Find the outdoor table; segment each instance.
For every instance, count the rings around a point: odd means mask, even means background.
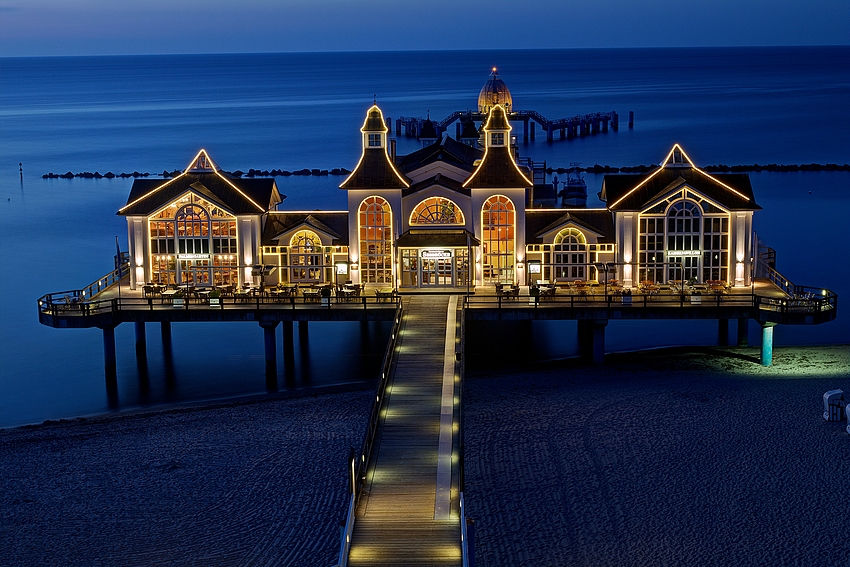
[[[160,293],[161,299],[161,303],[165,303],[166,301],[173,302],[174,296],[181,292],[178,290],[172,289],[168,289]]]

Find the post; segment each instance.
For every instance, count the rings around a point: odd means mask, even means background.
[[[748,328],[749,318],[739,318],[737,325],[737,339],[736,343],[739,347],[748,345]]]
[[[724,347],[728,345],[729,333],[729,320],[721,317],[718,321],[718,346]]]
[[[117,377],[117,364],[115,334],[115,326],[107,326],[102,328],[103,334],[104,356],[104,366],[106,379],[108,388],[113,385],[116,385]]]
[[[536,122],[532,121],[530,125],[530,138],[533,142],[535,140],[536,128]]]
[[[628,127],[629,129],[633,129],[634,125],[634,111],[629,111],[629,118]]]
[[[138,321],[134,323],[135,329],[135,345],[137,358],[144,358],[146,355],[146,339],[145,322],[141,321]]]
[[[762,366],[768,367],[772,366],[773,348],[773,329],[776,323],[761,323],[762,329],[762,339],[760,361]]]
[[[275,321],[271,322],[261,322],[259,323],[264,332],[265,367],[265,373],[267,381],[276,378],[276,328],[280,322]]]
[[[595,320],[591,322],[592,361],[594,365],[600,365],[604,364],[605,344],[605,328],[608,324],[608,320]]]
[[[172,333],[171,326],[170,322],[164,321],[161,324],[161,336],[163,347],[163,352],[170,354],[172,351]]]

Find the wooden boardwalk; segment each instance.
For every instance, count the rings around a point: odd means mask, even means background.
[[[454,328],[457,298],[442,296],[413,296],[405,300],[405,310],[386,410],[377,438],[378,449],[368,468],[364,493],[358,504],[348,564],[352,566],[461,566],[460,528],[456,465],[452,466],[452,441],[455,381]],[[447,345],[447,322],[451,321],[448,336],[451,343]]]

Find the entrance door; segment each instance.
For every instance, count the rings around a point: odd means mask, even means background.
[[[454,259],[450,257],[448,258],[429,258],[423,257],[420,262],[421,270],[421,274],[420,279],[421,283],[421,287],[442,286],[450,287],[454,285]]]
[[[211,266],[209,260],[180,260],[180,273],[182,284],[201,285],[209,285],[211,281]]]

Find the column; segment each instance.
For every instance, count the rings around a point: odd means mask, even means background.
[[[161,336],[163,348],[163,352],[168,356],[170,356],[172,352],[172,336],[171,323],[164,320],[161,324]]]
[[[117,385],[117,364],[115,334],[115,326],[102,327],[103,334],[104,356],[104,364],[105,374],[108,390],[110,386]]]
[[[736,342],[737,346],[748,346],[748,328],[749,318],[739,318],[737,325],[737,340]]]
[[[729,320],[721,317],[718,321],[718,346],[724,347],[728,345],[729,333]]]
[[[264,332],[265,367],[265,372],[267,380],[276,378],[276,328],[280,322],[275,321],[271,322],[261,322],[259,323]]]
[[[142,358],[146,356],[146,339],[145,322],[141,321],[134,322],[135,330],[135,345],[137,358]]]
[[[605,344],[605,328],[608,324],[608,320],[594,320],[591,324],[591,337],[592,361],[594,365],[600,365],[604,364]]]
[[[761,323],[762,329],[762,339],[760,361],[763,366],[768,367],[772,366],[773,348],[773,329],[776,324],[774,323]]]

